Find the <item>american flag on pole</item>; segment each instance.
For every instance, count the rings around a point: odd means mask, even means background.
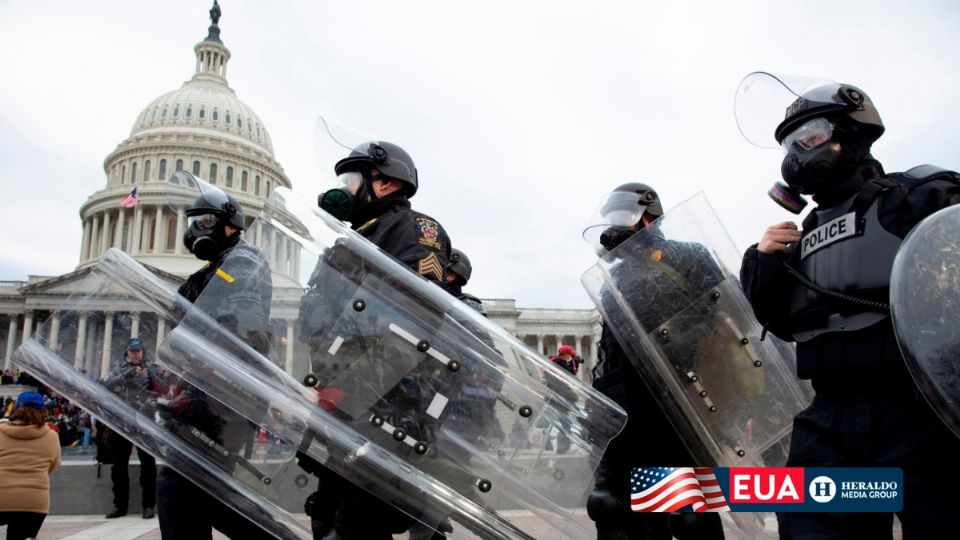
[[[120,202],[121,206],[125,208],[132,208],[137,205],[140,199],[138,193],[138,187],[134,187],[132,191]]]
[[[688,507],[695,512],[711,512],[730,511],[712,468],[706,467],[635,467],[631,474],[631,509],[636,512],[674,512]]]

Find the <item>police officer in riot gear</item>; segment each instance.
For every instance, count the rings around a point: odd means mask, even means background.
[[[183,237],[184,246],[199,259],[209,262],[189,277],[177,292],[218,321],[230,321],[230,329],[264,355],[269,349],[268,320],[272,297],[271,270],[261,251],[241,240],[246,218],[239,203],[221,190],[198,180],[185,171],[179,171],[181,183],[199,188],[200,194],[186,210],[189,226]],[[160,530],[163,538],[209,538],[214,528],[231,538],[271,538],[268,533],[170,468],[162,467],[158,476],[157,498]],[[184,381],[175,381],[172,385],[174,394],[159,401],[167,425],[201,431],[204,437],[235,456],[244,443],[251,444],[254,434],[250,422],[204,394]]]
[[[630,507],[630,477],[633,467],[650,466],[676,466],[713,465],[695,463],[667,417],[608,326],[604,322],[598,349],[598,360],[593,372],[595,388],[614,400],[628,412],[628,421],[623,431],[610,442],[597,468],[595,488],[588,499],[587,510],[592,520],[596,522],[598,540],[665,540],[675,537],[681,539],[722,539],[724,534],[717,514],[674,513],[634,513]],[[597,252],[603,254],[612,251],[663,214],[662,202],[654,189],[648,185],[634,182],[621,185],[605,197],[599,211],[584,234],[585,239],[594,241]],[[695,258],[685,255],[693,252],[685,246],[674,246],[681,249],[665,250],[652,262],[657,265],[669,265],[678,279],[701,270],[687,259]],[[682,287],[665,283],[665,295],[675,288],[677,294],[683,294]],[[672,297],[664,296],[663,302],[673,302]],[[672,254],[677,254],[680,260],[672,260]],[[646,281],[651,276],[636,276]]]
[[[151,402],[155,402],[158,394],[163,391],[163,383],[157,369],[146,361],[143,341],[139,338],[130,338],[124,353],[124,361],[112,368],[109,377],[103,384],[128,403],[140,405],[152,415]],[[109,448],[112,455],[111,478],[114,497],[114,509],[104,517],[110,519],[121,517],[127,514],[129,494],[129,481],[128,470],[133,444],[111,428],[101,441]],[[155,458],[139,447],[135,447],[140,463],[140,483],[142,491],[142,506],[144,519],[154,518],[157,470]]]
[[[462,288],[469,280],[472,274],[472,266],[468,257],[460,250],[453,248],[450,257],[448,266],[446,279],[449,292],[466,304],[483,315],[487,316],[480,299],[469,293],[463,292]]]
[[[816,396],[812,404],[795,417],[788,466],[813,467],[852,466],[902,467],[904,471],[904,510],[899,515],[905,538],[942,538],[950,535],[943,527],[953,509],[952,498],[943,496],[960,477],[954,468],[941,466],[960,455],[960,445],[921,398],[897,347],[887,304],[891,264],[904,235],[925,216],[960,201],[960,174],[925,166],[889,175],[869,151],[885,129],[871,100],[863,91],[851,85],[829,83],[792,93],[785,117],[772,134],[785,152],[781,170],[787,191],[795,201],[809,195],[817,205],[799,228],[789,221],[768,227],[760,241],[745,252],[741,274],[742,285],[759,322],[778,337],[796,343],[798,378],[811,380]],[[840,514],[786,513],[778,515],[781,538],[890,538],[892,519],[890,514]]]
[[[354,230],[417,274],[450,292],[455,286],[448,282],[446,273],[450,263],[451,243],[442,226],[430,216],[412,210],[410,200],[418,190],[418,174],[411,156],[396,144],[383,141],[368,141],[354,147],[348,156],[334,164],[340,186],[319,194],[319,207],[341,220],[349,222]],[[319,478],[319,490],[308,498],[305,510],[311,516],[314,538],[374,539],[389,538],[410,528],[415,521],[377,498],[353,486],[325,467],[303,454],[298,454],[299,465]],[[338,275],[362,270],[362,261],[343,258],[335,247],[324,256],[308,283],[310,288],[301,301],[300,338],[312,347],[311,336],[322,329],[331,287],[355,286],[340,279]],[[329,267],[337,268],[339,272],[328,272]],[[369,519],[375,513],[379,519]]]

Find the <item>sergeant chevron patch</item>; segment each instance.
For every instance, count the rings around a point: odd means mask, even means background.
[[[418,271],[420,275],[427,276],[433,275],[437,281],[443,281],[444,269],[435,253],[430,253],[429,255],[421,259],[418,264]]]

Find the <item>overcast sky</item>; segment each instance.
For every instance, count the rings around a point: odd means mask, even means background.
[[[876,103],[888,131],[873,148],[889,172],[926,162],[960,170],[960,4],[949,1],[656,2],[579,0],[445,1],[222,1],[221,38],[232,53],[227,72],[230,87],[258,114],[272,136],[276,156],[297,191],[314,198],[325,182],[314,156],[314,121],[321,113],[401,145],[413,155],[421,175],[414,207],[436,218],[475,264],[469,290],[480,297],[516,298],[523,307],[590,307],[578,279],[596,257],[579,235],[604,193],[626,181],[643,181],[656,186],[667,207],[704,190],[740,249],[758,240],[765,226],[791,217],[767,198],[766,190],[779,176],[780,151],[754,148],[740,136],[733,115],[733,95],[741,78],[755,70],[824,77],[861,86]],[[194,72],[193,45],[206,36],[210,1],[98,2],[6,0],[0,3],[0,171],[3,183],[0,212],[0,280],[69,273],[78,262],[81,238],[80,205],[106,184],[102,160],[127,137],[138,114],[153,99],[182,85]]]

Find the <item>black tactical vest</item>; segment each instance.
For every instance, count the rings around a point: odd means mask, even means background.
[[[881,224],[878,216],[881,190],[877,190],[869,201],[855,196],[835,207],[816,211],[812,220],[808,219],[798,248],[801,273],[811,281],[824,288],[858,297],[869,297],[885,300],[894,259],[902,239],[886,231]],[[864,329],[888,318],[888,314],[825,298],[796,281],[792,293],[790,310],[795,341],[802,343],[828,332],[849,332]]]

